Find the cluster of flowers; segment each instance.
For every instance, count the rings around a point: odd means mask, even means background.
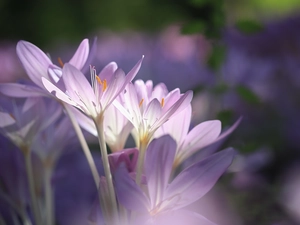
[[[19,207],[14,207],[18,220],[24,224],[51,225],[56,224],[53,206],[53,189],[51,181],[52,172],[61,153],[76,133],[91,170],[98,191],[98,195],[87,219],[93,224],[200,224],[214,224],[207,219],[185,207],[199,199],[209,191],[231,163],[235,154],[234,150],[230,148],[217,153],[211,151],[200,159],[182,166],[185,161],[200,150],[221,140],[234,130],[238,122],[221,135],[221,121],[214,120],[201,123],[189,131],[192,111],[191,107],[192,91],[181,94],[179,88],[169,92],[165,85],[161,83],[153,87],[152,81],[137,80],[132,83],[141,66],[144,57],[126,74],[112,61],[97,75],[95,68],[87,66],[91,51],[88,42],[85,38],[81,43],[74,55],[68,63],[64,63],[59,58],[59,66],[55,65],[46,54],[33,44],[21,40],[17,46],[17,54],[33,84],[9,83],[0,85],[0,92],[7,96],[26,99],[21,107],[15,103],[10,110],[4,103],[0,110],[0,131],[20,149],[24,156],[30,197],[30,202],[21,211]],[[101,170],[97,169],[94,159],[80,127],[98,138],[101,154]],[[32,152],[37,155],[43,168],[39,171],[44,181],[40,186],[39,195],[37,199],[37,182],[32,164]],[[131,132],[135,142],[135,148],[123,149]],[[82,72],[89,68],[91,77],[90,83]],[[67,124],[71,122],[73,127],[72,131]]]

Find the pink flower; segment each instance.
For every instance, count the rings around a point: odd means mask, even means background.
[[[170,136],[166,135],[158,139],[153,140],[147,148],[144,167],[145,175],[147,182],[146,187],[140,188],[130,176],[124,165],[119,167],[115,174],[115,182],[116,190],[119,202],[128,210],[135,212],[137,221],[143,222],[142,224],[173,224],[171,223],[163,223],[162,221],[171,222],[174,215],[178,213],[185,217],[187,220],[198,221],[198,223],[187,223],[190,224],[202,224],[203,221],[208,222],[206,219],[196,213],[182,209],[191,204],[199,199],[207,193],[214,185],[219,178],[225,171],[231,163],[235,154],[234,150],[230,149],[220,152],[206,158],[201,161],[194,164],[179,173],[173,180],[169,182],[176,151],[176,143]]]
[[[61,81],[62,71],[61,67],[55,65],[45,53],[40,49],[36,46],[28,42],[24,41],[19,41],[17,45],[17,54],[26,72],[29,77],[39,88],[34,86],[14,83],[0,84],[0,92],[6,95],[14,97],[31,97],[43,95],[50,95],[44,91],[44,87],[42,83],[42,77],[63,88],[63,84]],[[71,64],[80,70],[84,66],[89,55],[89,44],[87,39],[84,39],[79,46],[77,50],[69,62]],[[61,66],[63,66],[61,60],[59,60]]]
[[[124,70],[118,69],[117,64],[113,62],[109,63],[97,76],[95,69],[91,68],[91,80],[92,84],[90,84],[84,75],[75,67],[68,63],[65,64],[62,71],[63,76],[62,76],[65,86],[65,91],[56,86],[46,78],[42,76],[42,81],[45,87],[49,92],[54,94],[56,97],[65,102],[76,107],[90,117],[96,119],[115,99],[124,89],[127,84],[135,77],[142,63],[142,58],[125,77]]]
[[[193,95],[192,91],[189,91],[184,94],[181,94],[179,89],[175,89],[169,93],[164,84],[159,84],[153,88],[152,80],[145,83],[141,80],[138,80],[133,84],[128,85],[124,94],[124,102],[119,102],[115,101],[114,104],[133,125],[134,127],[133,135],[138,147],[141,141],[147,143],[151,140],[155,131],[163,124],[190,104]]]

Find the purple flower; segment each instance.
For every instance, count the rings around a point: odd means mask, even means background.
[[[114,104],[133,125],[135,129],[133,135],[138,147],[143,143],[147,145],[152,138],[155,131],[163,124],[173,116],[178,113],[190,104],[193,94],[190,90],[184,94],[181,94],[179,88],[169,92],[164,84],[159,84],[153,88],[152,80],[145,83],[141,80],[138,80],[133,84],[128,85],[124,94],[124,102],[114,102]]]
[[[236,152],[230,149],[220,152],[208,157],[203,160],[192,165],[184,170],[170,182],[169,182],[176,151],[176,142],[169,136],[164,136],[160,138],[153,140],[150,144],[146,152],[144,168],[147,183],[146,187],[140,188],[129,175],[124,166],[120,166],[115,173],[115,184],[117,196],[119,201],[124,207],[130,211],[135,212],[137,216],[137,220],[142,219],[145,224],[152,222],[163,220],[165,216],[170,219],[169,215],[178,211],[184,214],[181,210],[186,206],[196,201],[209,191],[231,163]],[[198,223],[204,219],[198,215],[188,212],[190,219],[198,219]]]
[[[66,89],[65,91],[56,86],[47,79],[43,77],[42,80],[45,87],[50,93],[54,93],[56,97],[65,102],[78,108],[93,119],[97,118],[100,114],[104,112],[105,110],[124,89],[127,84],[135,77],[142,63],[142,58],[127,75],[120,69],[118,69],[117,64],[113,62],[109,64],[102,70],[97,77],[96,72],[92,67],[91,70],[92,84],[90,84],[84,75],[75,67],[68,63],[63,68],[63,79]]]
[[[45,96],[49,96],[49,92],[45,92],[45,89],[42,83],[42,78],[49,80],[62,88],[63,88],[63,84],[61,80],[62,73],[62,69],[58,66],[54,65],[50,59],[44,52],[34,45],[28,42],[24,41],[20,41],[17,45],[17,53],[20,60],[26,72],[29,77],[38,87],[38,88],[34,86],[14,83],[0,84],[0,92],[6,95],[14,97],[24,97]],[[89,44],[87,39],[84,39],[79,46],[77,50],[69,62],[71,64],[80,70],[85,64],[89,54]],[[63,66],[63,64],[60,60],[61,65],[59,66]]]

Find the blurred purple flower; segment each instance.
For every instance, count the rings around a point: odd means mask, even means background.
[[[191,224],[198,224],[204,221],[208,221],[201,216],[191,211],[184,211],[183,208],[199,199],[208,192],[231,163],[235,152],[231,149],[217,153],[199,162],[192,165],[184,170],[169,183],[174,159],[176,151],[176,142],[169,136],[164,136],[160,138],[153,140],[150,144],[146,152],[145,163],[145,174],[147,182],[146,190],[148,196],[143,192],[144,188],[140,188],[129,175],[124,166],[120,166],[115,173],[115,184],[118,200],[124,207],[133,212],[136,212],[137,218],[136,217],[137,224],[150,224],[160,224],[163,220],[165,224],[171,224],[171,221],[174,222],[174,215],[178,212],[177,216],[181,216],[187,220],[197,221],[197,223],[188,223]]]

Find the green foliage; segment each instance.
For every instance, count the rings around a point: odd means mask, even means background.
[[[213,49],[207,63],[209,67],[215,70],[218,70],[222,64],[225,58],[226,49],[225,46],[219,45],[216,46],[215,45]]]
[[[251,20],[240,20],[236,23],[235,27],[243,33],[246,34],[254,34],[262,31],[264,28],[263,24],[257,21]]]
[[[219,112],[218,111],[217,118],[217,119],[221,121],[223,126],[225,126],[232,125],[232,124],[234,113],[233,111],[228,109],[229,110],[223,110]]]
[[[237,86],[235,90],[241,98],[247,102],[247,103],[254,104],[259,104],[261,102],[259,97],[250,89],[244,86],[240,85],[241,86]]]
[[[181,32],[184,34],[190,35],[191,34],[200,33],[204,33],[205,29],[206,29],[206,25],[204,21],[198,20],[194,20],[196,21],[193,21],[189,23],[188,23],[182,27]]]

